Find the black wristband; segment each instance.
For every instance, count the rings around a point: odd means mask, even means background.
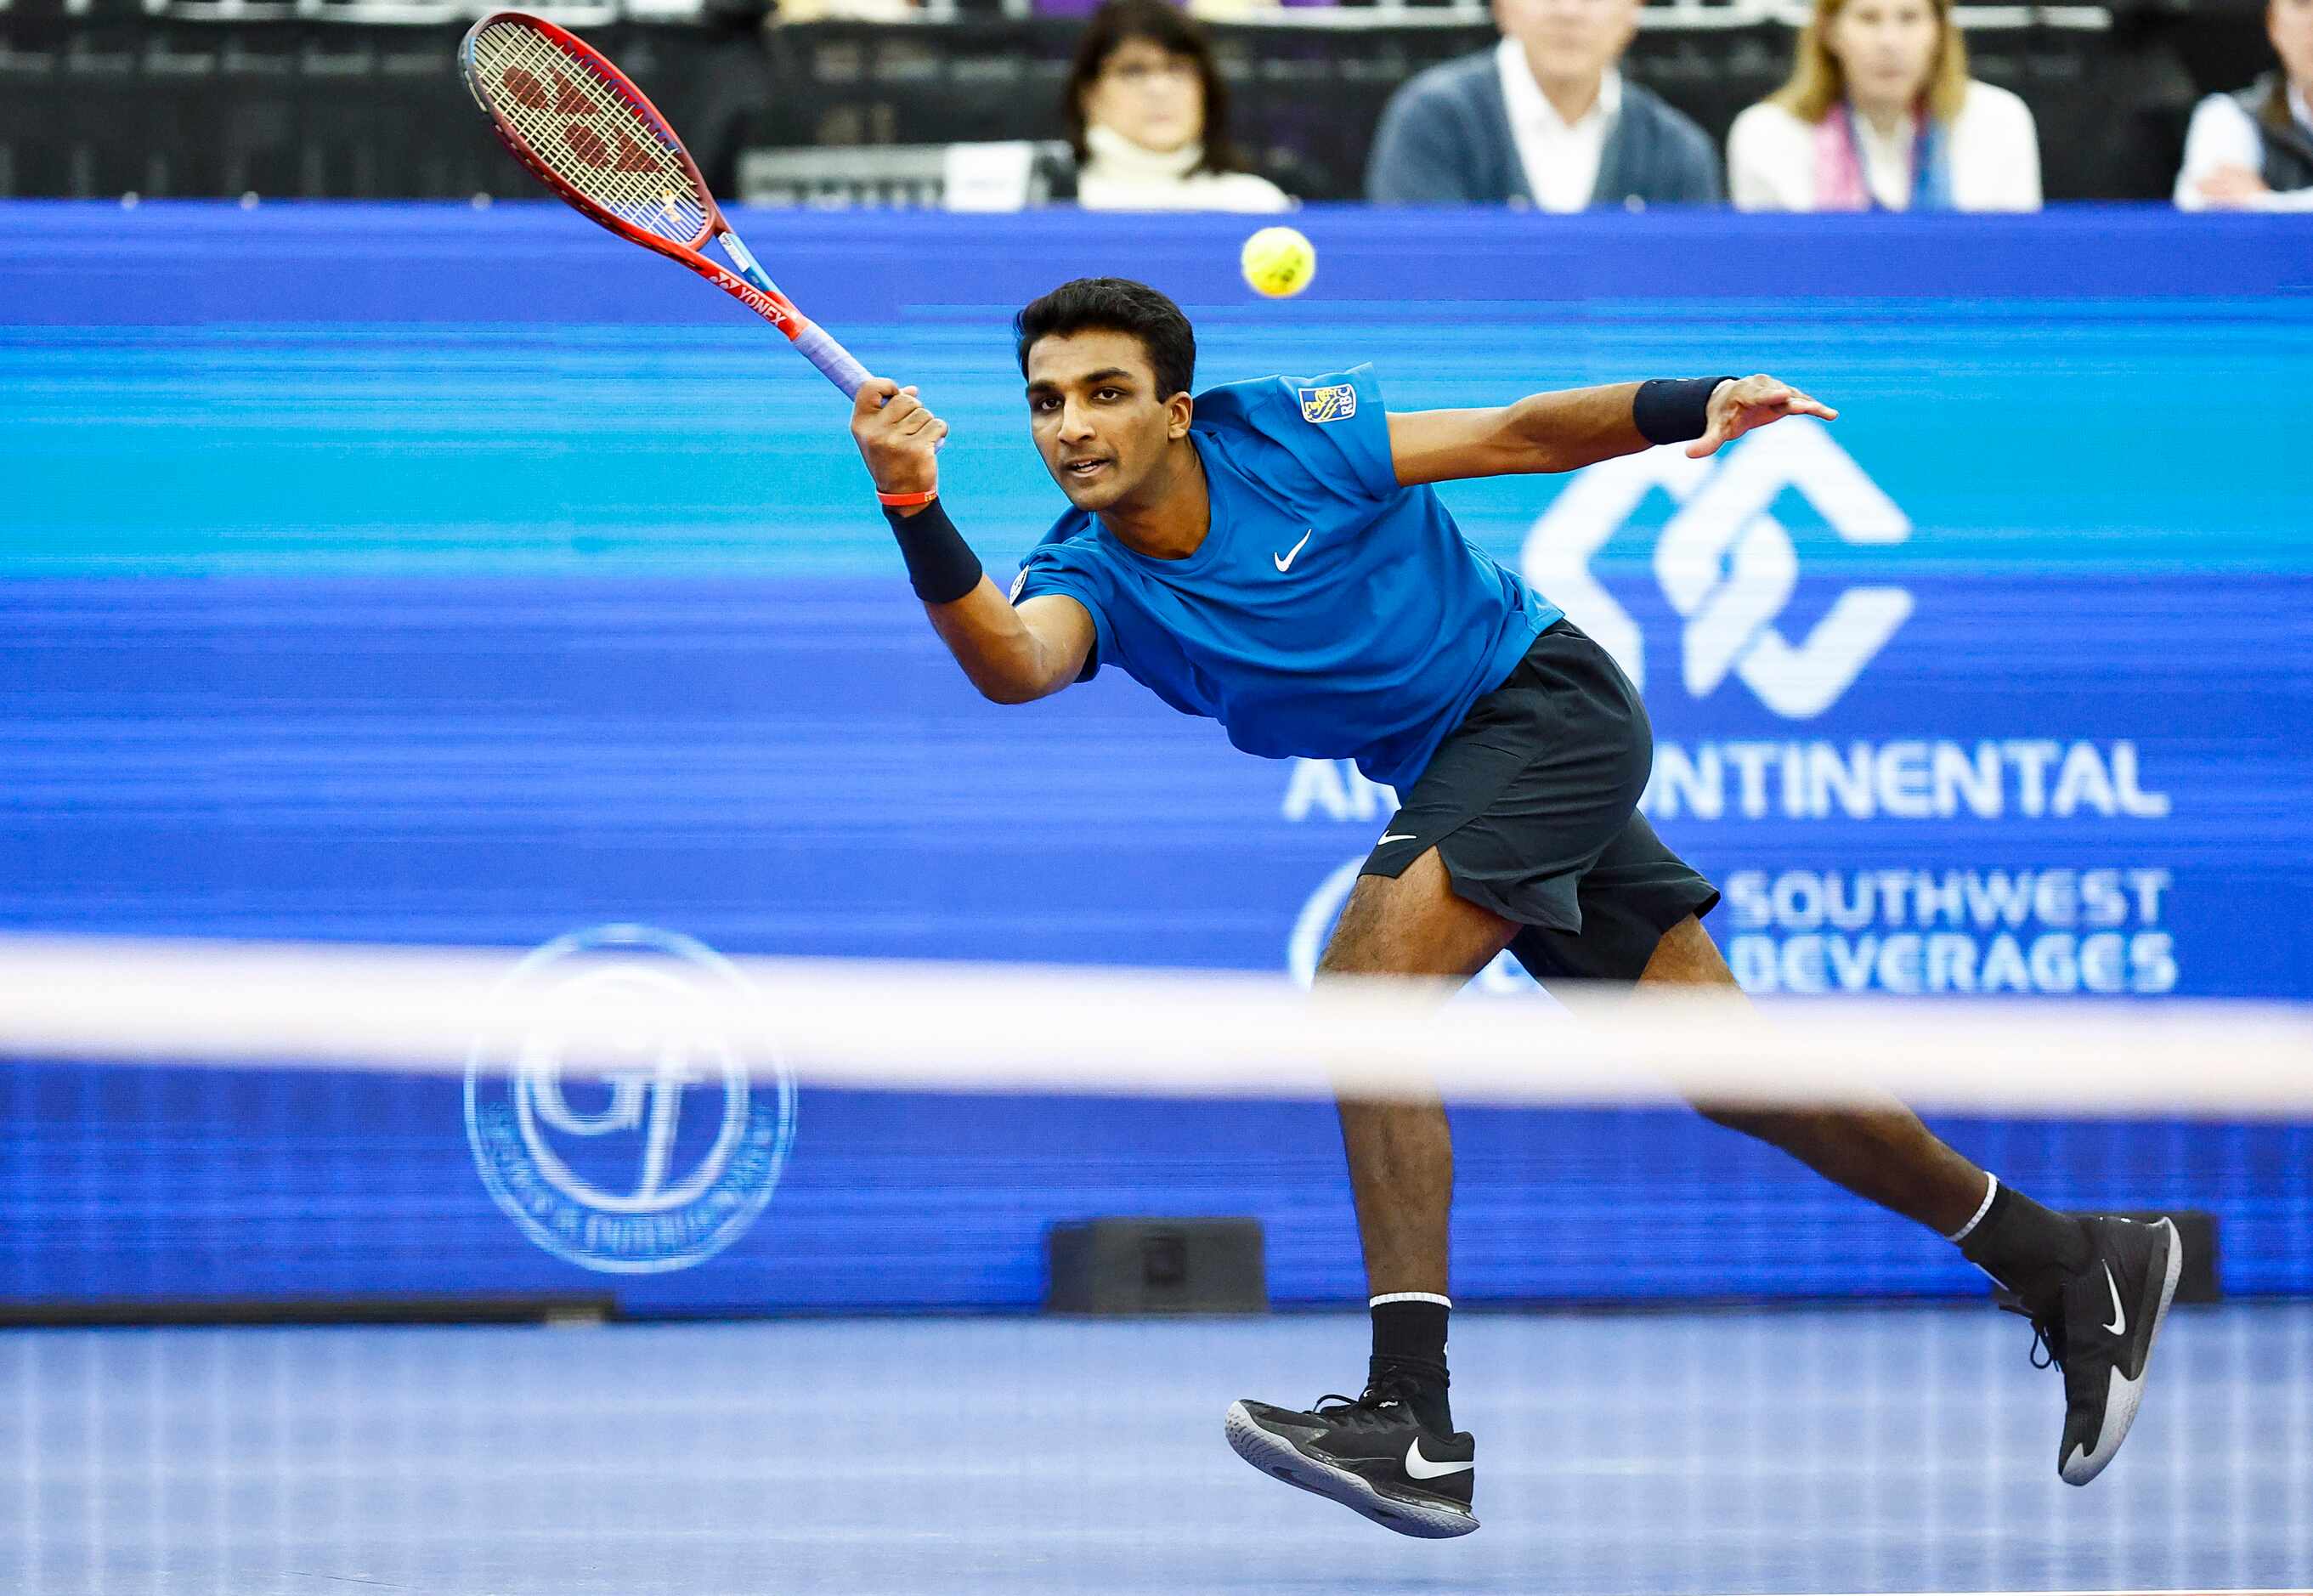
[[[927,604],[949,604],[968,595],[981,581],[984,568],[948,519],[941,502],[937,498],[910,516],[887,506],[884,512],[895,535],[917,596]]]
[[[1729,376],[1649,381],[1640,384],[1633,402],[1633,422],[1648,442],[1657,445],[1694,440],[1708,431],[1708,404],[1719,383],[1735,380]]]

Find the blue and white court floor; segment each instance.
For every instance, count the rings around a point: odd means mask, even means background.
[[[2024,1322],[1979,1307],[1456,1316],[1456,1416],[1478,1434],[1480,1532],[1453,1543],[1405,1540],[1248,1469],[1222,1443],[1222,1412],[1240,1394],[1297,1403],[1358,1384],[1364,1361],[1362,1315],[1162,1322],[909,1318],[591,1327],[0,1332],[0,1590],[41,1595],[408,1592],[436,1596],[711,1596],[743,1592],[1891,1592],[2313,1586],[2313,1302],[2177,1310],[2159,1352],[2138,1429],[2103,1480],[2077,1491],[2054,1476],[2060,1380],[2029,1366]]]

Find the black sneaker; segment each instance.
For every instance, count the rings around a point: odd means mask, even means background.
[[[1480,1527],[1471,1510],[1474,1469],[1474,1442],[1467,1433],[1447,1434],[1423,1429],[1393,1383],[1377,1380],[1355,1401],[1335,1396],[1322,1397],[1314,1411],[1296,1411],[1244,1399],[1231,1405],[1225,1432],[1231,1448],[1249,1463],[1290,1484],[1345,1504],[1386,1528],[1409,1536],[1440,1539],[1466,1534]]]
[[[2106,1468],[2127,1435],[2139,1408],[2149,1356],[2176,1289],[2183,1264],[2183,1246],[2174,1224],[2166,1219],[2149,1223],[2106,1217],[2085,1217],[2083,1221],[2092,1253],[2086,1269],[2069,1276],[2053,1299],[2035,1309],[2009,1291],[1997,1293],[2001,1307],[2030,1318],[2035,1331],[2034,1361],[2036,1367],[2056,1366],[2062,1371],[2068,1406],[2059,1449],[2059,1476],[2071,1486],[2086,1486]]]

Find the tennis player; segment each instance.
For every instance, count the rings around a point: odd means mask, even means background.
[[[1039,700],[1115,665],[1178,710],[1219,720],[1235,745],[1256,755],[1346,758],[1404,796],[1368,859],[1321,961],[1319,975],[1468,979],[1507,948],[1535,977],[1732,988],[1733,978],[1701,923],[1719,894],[1659,840],[1636,807],[1651,767],[1651,727],[1638,693],[1610,657],[1552,604],[1465,541],[1429,484],[1508,473],[1565,472],[1665,444],[1702,458],[1750,430],[1797,415],[1834,420],[1835,411],[1771,375],[1667,380],[1539,393],[1499,409],[1390,411],[1371,367],[1224,384],[1192,397],[1193,330],[1165,295],[1129,279],[1070,281],[1024,308],[1014,323],[1033,439],[1071,506],[1029,555],[1008,595],[987,578],[937,499],[936,449],[948,429],[910,388],[875,378],[859,392],[851,428],[932,624],[981,693],[1003,704]],[[2148,1356],[2182,1265],[2175,1226],[2054,1212],[1976,1168],[1894,1102],[1875,1109],[1702,1111],[1783,1150],[1834,1183],[1944,1235],[1990,1274],[2062,1369],[2067,1406],[2057,1461],[2064,1480],[2085,1485],[2110,1461],[2136,1414]],[[1373,1350],[1362,1394],[1299,1410],[1241,1400],[1226,1415],[1228,1441],[1249,1462],[1408,1535],[1447,1538],[1473,1530],[1474,1441],[1451,1423],[1447,1361],[1451,1144],[1441,1106],[1343,1100],[1340,1113],[1370,1292]]]

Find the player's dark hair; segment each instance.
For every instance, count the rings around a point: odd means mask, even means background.
[[[1243,170],[1230,135],[1228,93],[1204,29],[1178,6],[1168,0],[1108,0],[1090,18],[1077,45],[1062,93],[1061,110],[1069,140],[1080,166],[1088,160],[1085,101],[1116,49],[1130,41],[1144,40],[1192,64],[1200,83],[1202,103],[1202,155],[1197,169],[1219,173]]]
[[[1192,326],[1175,303],[1163,293],[1140,282],[1117,278],[1094,278],[1070,280],[1032,302],[1019,312],[1013,322],[1019,367],[1025,376],[1031,347],[1039,339],[1094,330],[1122,332],[1139,339],[1148,354],[1161,401],[1190,389],[1193,381],[1195,346]]]

